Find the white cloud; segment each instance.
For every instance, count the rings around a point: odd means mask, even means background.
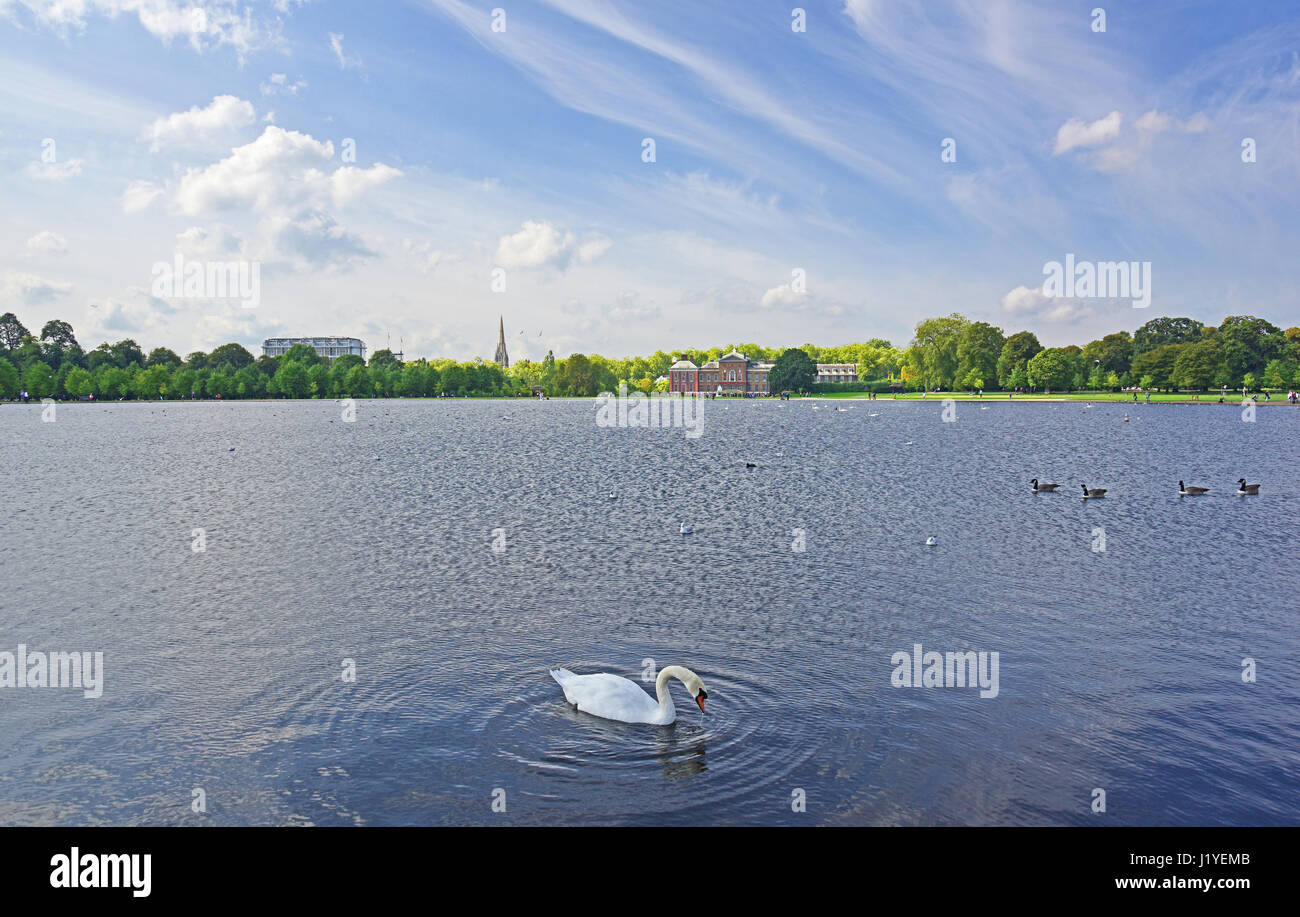
[[[251,103],[230,95],[218,95],[205,109],[195,106],[184,112],[178,112],[158,119],[145,131],[145,137],[151,141],[151,150],[157,152],[165,145],[207,143],[253,123],[255,119],[255,112]]]
[[[1189,119],[1183,121],[1153,109],[1145,113],[1134,122],[1139,131],[1152,134],[1159,133],[1175,128],[1184,133],[1202,133],[1210,129],[1212,123],[1206,114],[1202,112],[1194,115]]]
[[[85,30],[87,17],[92,14],[115,18],[120,15],[134,15],[144,29],[167,44],[178,38],[186,39],[196,51],[223,45],[234,47],[241,55],[259,47],[278,44],[279,25],[275,20],[253,19],[251,4],[233,0],[0,0],[0,13],[10,6],[20,5],[28,9],[40,24],[63,34],[71,30]]]
[[[1001,306],[1004,311],[1011,313],[1023,313],[1034,312],[1041,308],[1043,304],[1050,301],[1051,297],[1046,296],[1040,288],[1032,289],[1020,284],[1002,297]]]
[[[1002,297],[1001,303],[1002,309],[1008,313],[1036,318],[1045,322],[1058,323],[1084,318],[1093,314],[1091,309],[1086,306],[1077,298],[1048,296],[1039,288],[1029,288],[1021,284]]]
[[[45,230],[29,238],[26,243],[26,249],[29,254],[36,255],[51,255],[56,256],[68,254],[66,238],[56,232],[49,230]]]
[[[553,267],[563,270],[573,261],[583,264],[591,263],[603,255],[612,245],[611,241],[601,236],[595,236],[580,244],[572,232],[562,231],[549,222],[529,220],[523,223],[520,232],[500,237],[496,258],[496,263],[505,268],[530,268]]]
[[[122,209],[126,213],[136,213],[148,208],[154,200],[164,193],[164,189],[160,186],[148,181],[138,180],[130,183],[124,191],[121,198]]]
[[[798,306],[807,298],[807,294],[794,291],[791,285],[787,283],[766,290],[760,299],[760,305],[764,308],[769,308],[783,306]]]
[[[70,293],[73,288],[71,284],[49,280],[31,274],[11,271],[5,274],[3,284],[0,284],[0,301],[15,301],[28,306],[43,304]]]
[[[25,172],[29,177],[41,181],[64,181],[70,178],[81,174],[83,163],[82,159],[72,159],[62,162],[53,162],[33,161],[26,167]]]
[[[245,207],[259,211],[318,209],[328,206],[342,206],[368,190],[402,174],[399,170],[380,163],[368,168],[347,166],[327,171],[335,152],[330,141],[317,141],[309,135],[271,125],[267,127],[258,139],[233,150],[230,156],[204,168],[190,168],[183,177],[173,197],[173,205],[180,214],[195,215],[209,211]]]
[[[359,69],[363,64],[359,57],[346,55],[343,48],[344,35],[340,33],[329,33],[329,44],[336,57],[341,70]]]
[[[1078,118],[1071,118],[1060,127],[1057,133],[1053,155],[1059,155],[1072,149],[1094,147],[1110,142],[1119,136],[1122,119],[1120,112],[1116,110],[1092,122],[1086,122]]]
[[[260,84],[260,90],[263,96],[283,95],[297,96],[300,91],[308,86],[308,82],[300,77],[297,81],[290,83],[285,73],[272,73],[265,83]]]

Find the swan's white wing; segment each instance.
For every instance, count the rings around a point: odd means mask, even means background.
[[[630,723],[653,723],[659,711],[658,702],[633,682],[625,678],[607,673],[578,676],[566,669],[551,670],[552,675],[561,686],[568,701],[576,705],[579,710],[599,717]]]

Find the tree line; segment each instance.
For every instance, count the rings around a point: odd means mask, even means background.
[[[1132,334],[1122,330],[1079,347],[1044,348],[1029,330],[1006,335],[1001,328],[954,314],[918,322],[913,340],[902,350],[880,338],[836,347],[767,348],[753,343],[618,359],[576,353],[559,360],[550,351],[542,361],[520,360],[506,370],[488,361],[425,360],[401,361],[387,348],[374,352],[368,362],[353,354],[327,359],[300,343],[280,357],[256,356],[234,342],[183,357],[163,346],[146,351],[130,338],[84,351],[67,321],[50,320],[34,336],[11,312],[0,316],[0,398],[11,399],[25,391],[29,398],[155,399],[524,396],[539,392],[552,396],[589,396],[624,385],[644,392],[667,391],[669,366],[681,357],[702,365],[733,350],[775,365],[769,380],[772,390],[810,391],[816,363],[856,363],[861,385],[935,390],[1179,388],[1202,391],[1212,387],[1300,387],[1300,327],[1283,330],[1254,316],[1228,316],[1216,328],[1188,318],[1153,318]]]
[[[1300,387],[1300,328],[1281,329],[1266,320],[1247,315],[1226,316],[1217,327],[1184,317],[1159,317],[1144,323],[1133,334],[1121,330],[1080,346],[1045,348],[1029,330],[1006,335],[1001,328],[956,314],[920,321],[899,373],[903,382],[932,390],[1116,390],[1134,387],[1150,390],[1206,391],[1211,388],[1247,389]]]

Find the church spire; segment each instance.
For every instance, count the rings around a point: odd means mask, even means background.
[[[509,367],[509,360],[505,344],[503,315],[500,320],[498,340],[494,360],[501,368],[505,369]]]

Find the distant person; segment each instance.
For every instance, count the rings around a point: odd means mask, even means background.
[[[1264,394],[1266,403],[1270,402],[1270,394],[1268,390],[1265,390]]]
[[[1147,391],[1145,397],[1146,402],[1149,403],[1151,395],[1150,391]]]

